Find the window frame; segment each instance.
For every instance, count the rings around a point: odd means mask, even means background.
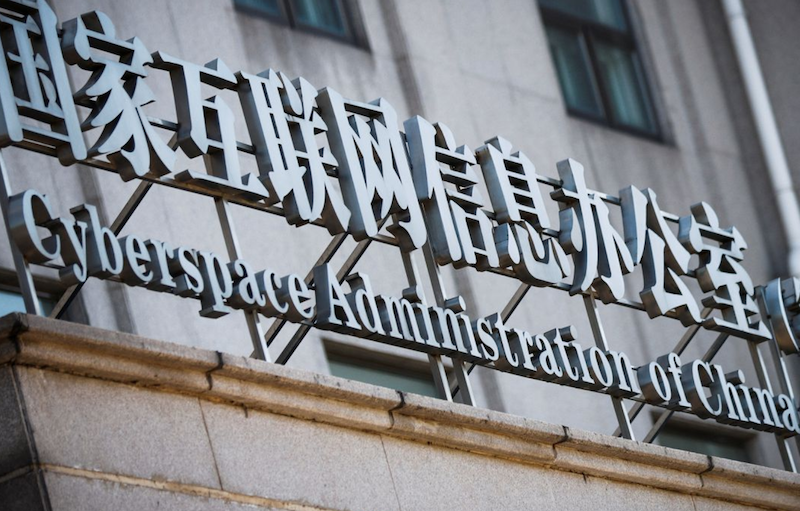
[[[344,27],[344,34],[339,34],[316,27],[298,22],[295,15],[291,0],[276,0],[279,10],[278,14],[249,5],[243,4],[236,0],[232,0],[235,10],[269,20],[298,31],[328,38],[362,48],[367,49],[366,38],[358,8],[354,0],[334,0],[338,5]]]
[[[622,11],[627,30],[622,30],[599,22],[578,17],[565,12],[547,7],[537,1],[543,25],[582,36],[581,41],[585,48],[590,69],[603,114],[599,116],[573,109],[565,100],[565,106],[569,115],[600,125],[640,137],[659,142],[665,142],[664,131],[649,77],[637,38],[628,4],[625,0],[621,0]],[[618,123],[613,119],[610,99],[604,79],[600,71],[596,48],[598,40],[618,47],[633,53],[641,70],[640,85],[644,91],[654,126],[654,132]],[[550,51],[548,38],[548,52]]]
[[[68,289],[59,281],[53,279],[36,276],[34,280],[35,281],[36,293],[39,300],[46,300],[50,302],[55,306]],[[60,319],[76,323],[89,324],[80,294],[78,294]],[[0,290],[16,294],[22,295],[17,278],[16,272],[6,269],[0,268]]]
[[[322,343],[326,363],[329,371],[331,359],[389,373],[401,376],[411,377],[425,380],[431,384],[435,394],[436,385],[429,362],[407,356],[381,350],[370,349],[357,343],[344,342],[325,338]],[[446,373],[448,377],[448,381],[452,380],[452,366],[449,361],[444,363]],[[376,383],[365,383],[385,388],[392,388]]]
[[[765,460],[759,458],[759,453],[757,448],[758,434],[757,430],[745,430],[721,424],[706,424],[695,418],[674,416],[662,428],[653,440],[653,444],[673,449],[707,455],[706,453],[693,450],[687,450],[681,447],[666,445],[659,440],[662,432],[666,432],[700,441],[711,438],[724,440],[717,445],[735,444],[741,447],[741,452],[747,460],[741,462],[760,465],[764,464]],[[653,410],[651,416],[654,422],[658,420],[659,413]],[[733,458],[717,455],[725,459],[740,461]]]

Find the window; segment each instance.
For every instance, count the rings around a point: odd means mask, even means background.
[[[400,357],[373,353],[368,359],[363,354],[368,353],[362,349],[354,350],[350,347],[336,344],[326,344],[326,350],[330,372],[334,376],[340,377],[403,391],[432,397],[436,397],[436,388],[430,371],[425,363],[419,363]]]
[[[16,312],[26,312],[23,297],[19,292],[9,290],[4,288],[0,288],[0,317]],[[48,315],[53,309],[56,303],[56,301],[46,297],[40,297],[40,303],[43,315]]]
[[[697,430],[679,426],[666,426],[658,435],[655,442],[659,445],[684,450],[745,462],[751,462],[747,447],[747,439],[740,436],[735,436],[716,431]]]
[[[538,0],[546,32],[549,46],[566,105],[570,114],[605,124],[618,129],[653,138],[660,138],[660,133],[651,96],[631,26],[631,22],[622,0]]]
[[[354,21],[347,0],[234,0],[235,7],[244,11],[260,14],[285,23],[295,28],[322,34],[358,44],[360,38],[353,29]]]

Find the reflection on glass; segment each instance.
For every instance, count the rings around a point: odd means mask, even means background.
[[[620,30],[627,31],[627,25],[623,6],[620,0],[539,0],[540,5],[549,9],[562,12],[569,15],[588,21],[599,23]]]
[[[644,79],[638,57],[634,52],[618,47],[599,42],[596,46],[597,62],[601,80],[604,84],[611,110],[611,114],[617,124],[655,134],[656,128],[653,113],[650,107],[650,103],[644,83]]]
[[[589,65],[585,46],[579,34],[547,26],[547,36],[556,69],[565,100],[569,108],[578,112],[595,117],[602,117],[603,113],[597,90]]]
[[[345,29],[344,20],[339,0],[292,0],[292,7],[294,18],[297,24],[315,28],[337,35],[345,35]]]
[[[281,15],[281,10],[279,4],[279,0],[235,0],[235,4],[238,6],[250,9],[268,14],[277,16]]]
[[[26,312],[23,298],[21,294],[14,292],[4,290],[0,290],[0,317],[1,317],[14,312]],[[52,300],[44,299],[40,299],[40,303],[43,315],[48,315],[53,309],[55,304]]]
[[[405,370],[386,364],[371,363],[355,359],[349,359],[329,354],[329,367],[332,375],[394,389],[432,397],[436,397],[436,389],[431,377],[414,372],[410,370]]]

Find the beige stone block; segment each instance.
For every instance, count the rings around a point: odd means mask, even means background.
[[[434,511],[471,510],[554,510],[575,509],[579,498],[554,499],[554,489],[560,485],[567,492],[585,485],[584,478],[580,475],[567,472],[552,471],[540,466],[519,463],[499,458],[488,458],[478,454],[416,443],[384,436],[384,443],[401,509]]]
[[[733,503],[728,501],[694,496],[693,499],[696,511],[737,511],[760,510],[764,508]]]
[[[199,494],[180,493],[173,490],[139,486],[101,479],[90,479],[57,473],[47,473],[45,478],[53,511],[143,511],[147,510],[170,511],[231,511],[262,510],[266,511],[276,509],[268,506],[264,507],[251,503],[243,503],[227,500],[221,495],[217,498]]]
[[[169,480],[212,487],[220,487],[200,408],[195,398],[104,381],[31,368],[19,368],[21,391],[25,398],[28,415],[41,462],[159,480]]]
[[[326,508],[357,510],[389,510],[398,508],[380,436],[318,423],[226,405],[201,402],[218,467],[223,490],[232,492],[303,503]]]
[[[694,511],[691,495],[667,491],[643,485],[630,484],[593,477],[587,477],[584,495],[576,509],[601,509],[605,511],[650,510]],[[563,501],[570,497],[566,494]]]

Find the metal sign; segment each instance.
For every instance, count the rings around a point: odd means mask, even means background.
[[[492,138],[476,150],[460,144],[447,126],[416,116],[400,125],[394,108],[383,98],[366,104],[272,70],[255,75],[231,71],[220,59],[201,66],[161,52],[151,53],[140,39],[121,39],[109,17],[96,11],[65,22],[60,32],[53,12],[44,0],[0,0],[0,146],[20,147],[58,157],[64,166],[79,163],[117,173],[121,179],[142,181],[112,226],[102,225],[95,207],[86,203],[59,216],[45,195],[31,189],[13,195],[4,164],[0,201],[27,311],[40,314],[29,264],[57,267],[68,290],[52,314],[59,318],[89,276],[200,300],[199,313],[209,319],[244,310],[256,357],[270,361],[269,346],[287,322],[301,324],[275,362],[285,363],[312,327],[358,336],[427,353],[441,397],[474,404],[468,374],[477,365],[610,395],[620,426],[618,434],[633,439],[631,424],[646,403],[666,410],[645,439],[650,442],[675,410],[730,424],[775,433],[787,470],[797,470],[785,439],[799,434],[798,407],[782,358],[800,352],[800,288],[796,279],[777,280],[757,288],[742,265],[747,244],[736,227],[723,227],[712,206],[700,202],[680,217],[661,210],[654,190],[629,187],[612,196],[587,188],[582,164],[570,159],[557,163],[558,179],[540,175],[529,158],[502,137]],[[214,197],[227,248],[227,255],[119,233],[153,183]],[[242,255],[229,212],[230,203],[284,216],[291,225],[321,225],[334,237],[306,278],[253,267]],[[610,349],[599,317],[597,300],[680,321],[688,330],[673,351],[637,368],[625,354]],[[511,326],[510,317],[531,287],[551,287],[582,296],[592,328],[593,346],[581,341],[571,325],[547,332],[528,332]],[[473,268],[519,280],[520,286],[504,310],[488,317],[469,317],[463,298],[447,293],[438,269],[445,265]],[[399,296],[375,295],[368,276],[352,271],[372,241],[399,248],[409,285]],[[711,360],[729,336],[747,341],[757,369],[758,385],[747,383],[741,371],[728,371]],[[146,82],[150,73],[169,73],[176,115],[174,122],[148,116],[144,107],[157,100]],[[700,329],[718,332],[718,339],[703,359],[684,361],[680,356]],[[234,113],[223,92],[237,94],[252,145],[237,140]],[[339,271],[328,263],[350,235],[359,243]],[[642,268],[641,302],[628,299],[625,276]],[[425,297],[415,259],[421,252],[434,296]],[[768,345],[780,387],[773,389],[760,349]],[[74,65],[88,73],[88,81],[72,91],[67,75]],[[240,153],[254,154],[258,173],[243,172]],[[449,383],[441,357],[453,360],[456,383]],[[558,218],[549,218],[547,201],[558,203]],[[192,168],[178,169],[179,156],[189,158]],[[261,318],[276,318],[265,333]],[[699,301],[692,287],[706,294]],[[209,87],[219,94],[204,98]],[[489,194],[480,193],[481,177]]]

